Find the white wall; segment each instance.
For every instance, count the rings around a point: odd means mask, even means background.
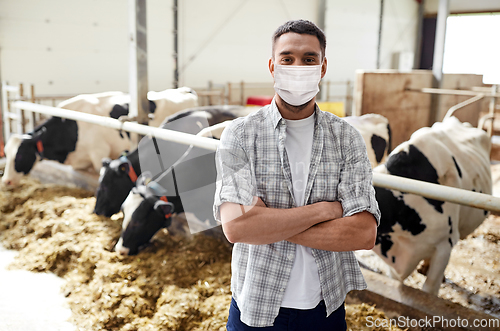
[[[329,67],[325,80],[337,81],[354,80],[356,69],[372,70],[376,69],[379,34],[380,10],[380,0],[352,0],[348,1],[334,0],[329,0],[327,4],[325,30],[327,37],[327,54]],[[380,69],[388,69],[393,68],[393,54],[404,51],[414,52],[417,31],[418,3],[414,0],[385,0],[384,5],[380,61]],[[340,95],[345,94],[345,86],[331,86],[330,95]]]
[[[384,11],[381,48],[382,48],[380,61],[381,69],[398,69],[394,66],[393,59],[393,55],[402,52],[414,52],[415,50],[418,22],[418,3],[414,0],[384,0]]]
[[[500,12],[500,1],[496,0],[473,0],[475,1],[467,0],[449,0],[449,7],[450,13],[455,13],[478,12],[487,12],[489,11]],[[425,12],[428,14],[437,14],[440,0],[425,0]]]
[[[127,12],[126,1],[114,0],[74,0],[70,1],[52,0],[1,0],[0,5],[0,36],[2,80],[15,84],[22,82],[35,85],[36,92],[40,94],[60,94],[109,90],[123,90],[127,88]]]
[[[180,66],[186,65],[186,69],[181,73],[182,81],[185,85],[200,86],[206,86],[208,79],[216,83],[237,82],[243,80],[247,82],[272,82],[267,66],[271,53],[271,37],[276,28],[287,20],[300,18],[317,21],[317,1],[289,0],[220,0],[214,1],[192,0],[181,0],[182,23],[181,28],[184,32],[181,37],[182,43],[182,59]],[[192,62],[188,62],[192,56],[196,56]]]
[[[36,94],[71,94],[115,90],[128,91],[128,0],[0,0],[0,60],[2,79],[12,83],[35,84]],[[271,36],[277,26],[289,19],[302,18],[318,22],[318,0],[179,0],[179,57],[181,85],[204,88],[209,80],[221,84],[228,82],[272,82],[266,66],[271,50]],[[355,69],[374,69],[376,64],[380,0],[328,0],[325,23],[329,67],[326,78],[335,81],[354,79]],[[172,0],[147,0],[149,90],[162,90],[173,86],[173,39]],[[417,8],[415,0],[385,0],[382,46],[382,68],[391,68],[392,52],[412,50],[414,46]]]

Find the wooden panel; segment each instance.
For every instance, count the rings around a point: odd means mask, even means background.
[[[418,70],[410,72],[400,72],[393,70],[367,72],[361,71],[356,72],[355,101],[355,107],[354,114],[358,116],[369,113],[376,113],[387,117],[391,126],[392,134],[392,143],[394,147],[409,139],[412,133],[416,130],[427,125],[429,120],[431,96],[428,94],[406,91],[407,88],[423,88],[432,86],[432,75],[431,71],[423,70]]]
[[[376,113],[387,117],[391,126],[393,137],[393,147],[409,139],[412,133],[422,127],[429,125],[431,94],[410,91],[406,89],[432,88],[432,72],[428,70],[417,70],[410,72],[400,72],[396,70],[367,71],[356,71],[355,102],[354,114],[358,116],[369,113]],[[462,74],[446,74],[443,78],[443,88],[469,90],[474,86],[482,86],[482,75]],[[480,111],[487,111],[489,99],[485,98],[484,100],[477,102],[455,112],[455,116],[461,120],[471,123],[473,126],[477,126]],[[436,118],[441,121],[449,108],[472,97],[470,96],[440,95],[440,107]]]
[[[442,88],[447,89],[462,89],[469,90],[473,87],[484,86],[482,82],[482,75],[464,74],[447,74],[443,76]],[[488,111],[489,98],[485,98],[481,100],[456,111],[453,115],[463,122],[468,122],[477,127],[480,111]],[[444,117],[449,108],[472,97],[472,96],[441,95],[439,109],[436,120],[441,121]]]

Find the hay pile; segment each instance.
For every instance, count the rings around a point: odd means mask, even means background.
[[[167,231],[160,231],[154,238],[153,243],[137,256],[123,257],[112,251],[114,244],[120,235],[122,218],[121,214],[108,218],[92,214],[95,199],[92,193],[84,190],[39,183],[28,177],[21,182],[21,186],[12,191],[0,191],[0,241],[5,247],[16,250],[20,253],[13,266],[39,272],[51,271],[67,281],[63,289],[73,313],[73,322],[83,330],[118,330],[123,331],[142,330],[224,330],[230,301],[230,249],[218,240],[202,235],[195,235],[191,239],[169,235]],[[365,325],[367,310],[376,317],[383,313],[369,306],[347,305],[349,327],[353,330],[359,330]]]
[[[346,305],[346,320],[348,327],[348,331],[395,331],[402,330],[397,325],[397,321],[389,319],[383,312],[368,304],[363,303],[361,304],[354,304]]]

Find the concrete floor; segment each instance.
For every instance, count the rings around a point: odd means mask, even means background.
[[[68,320],[71,315],[71,311],[65,303],[65,299],[60,290],[64,280],[52,274],[46,273],[36,273],[23,270],[7,270],[6,268],[14,259],[18,252],[7,250],[0,245],[0,331],[74,331],[78,329],[72,324]]]

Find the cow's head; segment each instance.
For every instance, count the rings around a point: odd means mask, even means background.
[[[134,169],[126,157],[122,157],[116,160],[103,159],[102,163],[102,167],[100,172],[99,185],[96,191],[96,202],[94,212],[99,215],[103,215],[109,217],[120,211],[122,204],[127,197],[130,191],[134,186],[137,179]]]
[[[166,200],[165,196],[158,196],[158,190],[146,184],[147,180],[142,177],[137,180],[137,186],[132,189],[122,206],[124,217],[122,225],[122,233],[118,242],[115,247],[115,251],[123,255],[134,255],[138,253],[140,248],[148,244],[154,234],[162,228],[167,227],[171,224],[171,215],[174,210],[174,205]]]
[[[29,173],[33,167],[37,159],[37,154],[39,154],[40,144],[40,137],[44,130],[41,131],[34,134],[28,134],[24,135],[12,134],[5,146],[6,165],[2,181],[3,184],[8,187],[14,187],[18,186],[22,176]]]

